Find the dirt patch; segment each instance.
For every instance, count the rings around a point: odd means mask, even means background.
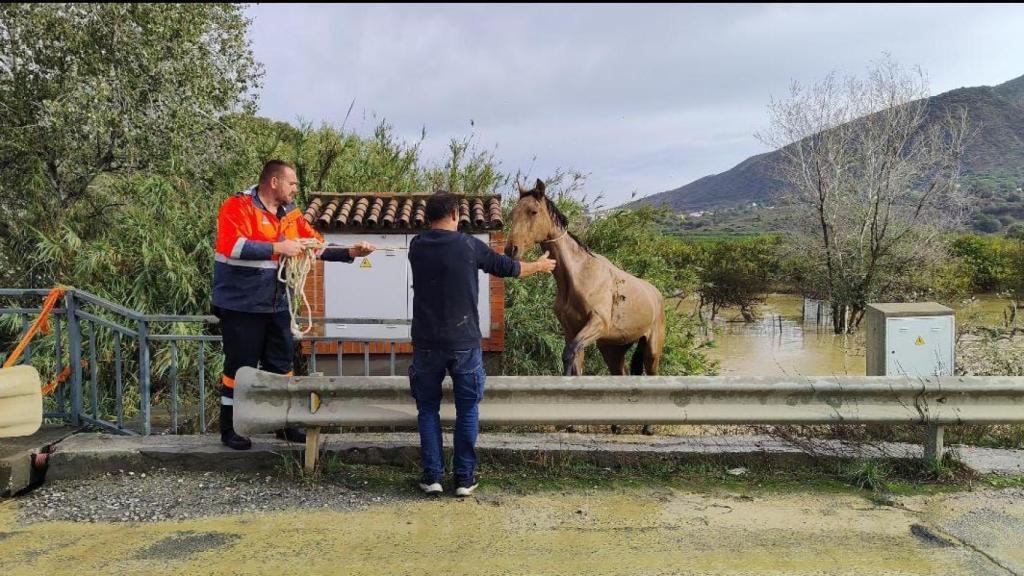
[[[920,524],[913,524],[910,528],[911,533],[927,545],[938,547],[951,547],[953,544],[927,527]]]
[[[240,535],[220,532],[201,532],[186,531],[176,533],[159,541],[152,546],[138,553],[136,557],[144,560],[159,559],[167,559],[180,560],[195,554],[201,553],[228,545],[240,539]]]

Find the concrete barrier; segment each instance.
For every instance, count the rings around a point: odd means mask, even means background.
[[[19,365],[8,368],[0,368],[0,437],[30,436],[40,428],[42,421],[42,400],[40,375],[36,369],[29,365]]]

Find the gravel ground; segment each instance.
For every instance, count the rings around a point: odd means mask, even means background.
[[[343,481],[307,483],[297,479],[275,474],[227,474],[212,472],[190,472],[159,469],[146,473],[120,471],[89,479],[48,483],[19,499],[20,520],[27,523],[58,520],[81,522],[113,521],[134,522],[149,522],[186,519],[212,515],[267,512],[295,508],[305,509],[320,508],[339,510],[350,510],[420,497],[413,489],[398,491],[391,487],[362,486],[352,487]]]

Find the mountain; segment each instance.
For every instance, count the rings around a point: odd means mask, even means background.
[[[929,98],[929,114],[939,119],[947,108],[962,106],[966,108],[970,125],[977,133],[966,149],[963,167],[965,181],[983,183],[987,181],[1014,182],[1005,186],[1018,186],[1024,173],[1024,75],[999,85],[956,89]],[[704,177],[678,188],[645,197],[626,205],[633,208],[642,205],[666,206],[677,212],[692,211],[729,207],[756,202],[761,205],[772,203],[778,192],[785,188],[785,184],[773,176],[782,158],[780,151],[774,151],[748,158],[728,171]]]

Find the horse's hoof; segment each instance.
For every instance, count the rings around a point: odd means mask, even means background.
[[[654,435],[653,427],[649,424],[645,424],[642,428],[641,433],[648,436]]]
[[[620,434],[621,432],[621,427],[618,425],[611,425],[611,432],[614,434]]]
[[[565,427],[565,432],[570,433],[576,433],[577,429],[575,425],[569,425]]]

